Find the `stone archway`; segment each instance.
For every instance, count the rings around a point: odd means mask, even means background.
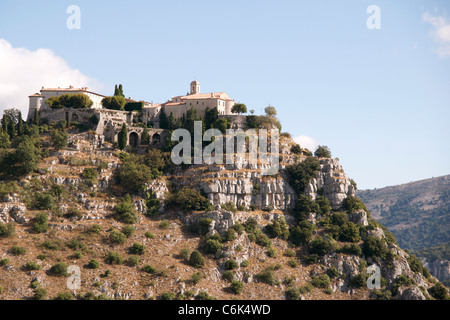
[[[72,122],[79,122],[79,116],[76,114],[72,114],[71,119]]]
[[[157,133],[153,135],[152,138],[152,143],[155,144],[159,144],[161,141],[161,136]]]
[[[133,147],[133,148],[138,146],[139,142],[139,137],[137,133],[135,132],[131,132],[129,136],[129,145]]]

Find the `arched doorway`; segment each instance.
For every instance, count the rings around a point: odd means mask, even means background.
[[[154,134],[152,137],[152,142],[153,144],[157,144],[160,143],[161,139],[161,136],[158,134]]]
[[[74,122],[79,122],[79,118],[77,114],[72,114],[71,121]]]
[[[137,147],[139,142],[139,137],[137,133],[136,132],[132,132],[131,134],[130,132],[129,139],[129,145],[133,147]]]

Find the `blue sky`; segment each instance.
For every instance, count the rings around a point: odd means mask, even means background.
[[[27,95],[39,91],[41,86],[87,86],[107,95],[113,93],[114,84],[122,82],[126,95],[139,100],[163,102],[173,96],[185,93],[194,78],[202,84],[202,92],[225,91],[233,98],[259,113],[269,104],[276,107],[284,129],[304,143],[328,145],[347,173],[362,188],[375,188],[443,175],[450,174],[450,16],[450,1],[364,1],[360,0],[326,1],[73,1],[3,1],[0,13],[0,39],[4,39],[0,58],[0,111],[12,107],[27,108]],[[81,8],[81,30],[70,30],[66,27],[67,7],[73,3]],[[366,22],[370,15],[366,11],[369,5],[378,5],[381,10],[381,30],[368,30]]]

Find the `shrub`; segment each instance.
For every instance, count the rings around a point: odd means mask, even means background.
[[[298,267],[298,262],[295,260],[292,259],[287,262],[287,263],[289,267],[294,268]]]
[[[127,225],[123,227],[121,231],[124,235],[128,238],[132,236],[136,230],[136,228],[130,225]]]
[[[230,202],[228,202],[226,203],[221,205],[221,208],[225,210],[230,211],[234,213],[238,212],[237,211],[237,209],[234,203]]]
[[[48,215],[44,213],[37,213],[34,219],[34,224],[33,222],[32,228],[35,233],[43,233],[47,232],[48,228]]]
[[[224,239],[226,241],[232,241],[236,239],[237,238],[236,231],[234,229],[230,228],[226,231]]]
[[[148,232],[144,232],[146,233],[144,234],[146,238],[150,239],[154,239],[155,237],[151,232],[147,231]]]
[[[225,270],[233,270],[239,267],[238,266],[238,265],[236,261],[229,259],[231,260],[227,260],[224,265]]]
[[[326,273],[329,277],[331,279],[336,278],[339,274],[338,269],[337,271],[336,267],[332,266],[331,267],[327,269]]]
[[[364,273],[360,273],[355,276],[349,281],[349,285],[352,287],[356,288],[360,288],[363,287],[367,285],[367,281],[368,275]]]
[[[258,227],[258,223],[256,219],[252,217],[251,217],[247,219],[244,225],[245,229],[247,233],[253,233]]]
[[[320,257],[316,254],[311,254],[307,256],[304,259],[305,263],[308,264],[313,264],[317,262],[319,258]]]
[[[201,268],[203,267],[205,263],[204,259],[202,255],[199,251],[196,250],[191,253],[189,260],[190,265],[196,268]]]
[[[47,290],[41,287],[39,287],[34,290],[33,300],[45,300],[47,295]]]
[[[290,231],[290,239],[294,245],[298,245],[305,244],[310,240],[313,235],[313,230],[314,232],[315,227],[314,225],[307,221],[301,221],[298,226],[297,226]]]
[[[277,282],[277,281],[274,274],[272,269],[268,268],[266,268],[260,273],[255,276],[258,280],[264,283],[268,284],[272,286],[276,284]]]
[[[204,249],[205,253],[210,254],[215,254],[221,252],[223,248],[223,244],[218,240],[214,239],[207,239],[205,243]]]
[[[309,214],[313,212],[316,213],[320,213],[320,209],[319,205],[308,196],[304,194],[300,194],[297,199],[295,203],[295,206],[293,212],[295,217],[299,220],[304,220],[308,218]]]
[[[127,224],[133,224],[138,222],[138,216],[133,203],[131,200],[130,196],[127,194],[120,203],[116,205],[114,209],[116,216],[117,220]]]
[[[259,245],[265,247],[271,246],[272,242],[270,240],[267,236],[267,235],[263,233],[258,229],[255,232],[255,238],[256,236],[255,242]]]
[[[309,245],[309,253],[312,254],[317,254],[318,256],[322,256],[327,254],[331,252],[332,248],[332,245],[329,240],[325,240],[325,239],[321,237],[318,237],[311,241]]]
[[[56,300],[74,300],[74,298],[72,294],[73,293],[67,292],[60,292],[55,299]]]
[[[33,206],[35,209],[40,210],[50,210],[54,208],[55,202],[54,197],[49,193],[35,193],[34,197]]]
[[[239,294],[243,292],[244,286],[243,282],[235,280],[233,281],[232,282],[230,287],[231,291],[235,294]]]
[[[303,161],[286,167],[286,172],[288,176],[289,183],[293,188],[297,194],[303,194],[305,188],[316,174],[317,171],[320,170],[320,165],[318,159],[311,157],[309,157]]]
[[[330,149],[326,146],[318,146],[315,152],[314,151],[314,156],[316,157],[320,157],[331,158],[331,153]]]
[[[235,278],[234,272],[230,270],[225,270],[227,271],[224,271],[222,275],[222,279],[231,283],[233,280],[234,282],[234,276]]]
[[[67,276],[67,271],[68,267],[66,263],[58,263],[54,265],[50,268],[50,273],[56,276]]]
[[[60,245],[59,243],[48,240],[45,240],[41,245],[43,248],[54,251],[60,250]]]
[[[180,250],[180,257],[186,261],[190,261],[189,260],[191,253],[189,249],[185,248],[184,248]]]
[[[10,260],[6,258],[5,259],[1,259],[0,262],[0,266],[4,266],[8,265]]]
[[[97,224],[94,224],[87,232],[87,233],[94,234],[100,234],[102,230],[101,226]]]
[[[84,180],[87,185],[89,186],[93,186],[94,183],[97,182],[98,174],[97,170],[93,168],[85,168],[82,173],[81,176]]]
[[[41,265],[37,264],[39,263],[33,262],[27,262],[25,266],[25,269],[28,271],[36,270],[40,270],[41,269]]]
[[[330,279],[328,275],[324,274],[313,278],[311,282],[311,284],[315,287],[320,288],[324,288],[324,289],[328,288],[331,283]]]
[[[360,246],[356,244],[351,244],[347,245],[347,244],[337,250],[337,252],[338,252],[351,255],[361,256],[362,252],[362,250]]]
[[[79,239],[75,238],[71,240],[67,243],[67,245],[68,247],[74,250],[81,250],[85,248],[85,246]]]
[[[211,296],[206,292],[205,291],[201,291],[198,293],[199,294],[195,296],[195,300],[215,300],[217,299]]]
[[[447,290],[440,282],[438,283],[429,289],[428,290],[429,293],[436,299],[442,300],[446,299],[448,295],[447,292]]]
[[[284,219],[279,219],[281,220],[277,220],[270,224],[266,225],[265,230],[269,237],[274,238],[279,237],[285,240],[287,240],[289,236],[289,231],[288,226]]]
[[[98,269],[100,267],[100,263],[98,261],[94,260],[90,260],[87,266],[90,269]]]
[[[346,223],[340,227],[340,229],[338,237],[339,241],[350,242],[357,242],[361,240],[360,234],[358,225],[357,227],[353,222],[348,222]]]
[[[54,148],[58,150],[59,150],[63,149],[67,147],[68,137],[68,136],[64,129],[60,130],[58,129],[56,129],[52,131],[51,136],[51,142]]]
[[[140,260],[139,256],[133,255],[129,257],[127,262],[129,266],[134,267],[138,265]]]
[[[11,237],[15,235],[15,227],[14,223],[11,222],[6,224],[0,223],[0,237],[4,237],[6,238]]]
[[[119,110],[123,110],[126,104],[126,101],[124,97],[120,96],[109,96],[104,98],[103,98],[101,102],[103,107],[107,109]]]
[[[268,247],[266,252],[269,257],[273,258],[275,257],[277,252],[276,249],[271,246]]]
[[[168,220],[164,220],[160,222],[158,226],[161,229],[168,229],[170,226],[170,222]]]
[[[331,210],[332,209],[327,198],[323,196],[318,196],[315,201],[319,208],[319,212],[321,215],[325,215],[329,213]]]
[[[117,169],[116,173],[116,177],[121,186],[128,192],[132,194],[137,194],[144,191],[146,184],[152,181],[155,177],[154,173],[148,166],[143,163],[141,159],[136,156],[133,156],[128,159],[126,159],[121,167]]]
[[[197,284],[201,281],[203,277],[201,273],[200,272],[196,272],[198,273],[195,273],[191,275],[191,279],[192,283],[196,285]]]
[[[290,288],[285,292],[285,296],[287,300],[300,300],[302,292],[301,292],[300,288]]]
[[[24,255],[26,253],[26,249],[25,247],[13,246],[12,248],[11,246],[10,253],[15,256]]]
[[[235,224],[231,227],[238,235],[242,235],[245,230],[244,226],[242,224],[238,223]]]
[[[383,241],[378,238],[374,236],[368,236],[364,241],[363,248],[363,252],[366,257],[366,258],[371,257],[375,258],[379,257],[384,260],[388,251],[388,250]]]
[[[247,260],[245,260],[241,262],[240,267],[248,267],[249,265],[249,261]]]
[[[187,188],[183,188],[174,194],[170,197],[168,205],[176,208],[180,208],[185,211],[204,211],[209,210],[213,208],[211,204],[207,198],[199,191],[195,189]]]
[[[367,212],[368,213],[369,211],[362,201],[362,200],[357,197],[352,196],[348,196],[344,201],[343,204],[343,208],[350,214],[355,212],[359,210],[363,210]]]
[[[120,255],[119,253],[115,252],[108,252],[107,256],[106,257],[105,262],[112,265],[119,265],[123,263],[123,259]]]
[[[158,270],[154,267],[150,265],[146,265],[142,268],[142,272],[143,271],[150,274],[155,274],[157,271]]]
[[[145,246],[143,244],[135,243],[129,248],[129,252],[132,254],[135,254],[140,255],[144,254],[145,250]]]
[[[127,236],[123,233],[119,231],[114,229],[115,230],[111,230],[110,233],[109,238],[112,243],[117,244],[123,244],[126,242]]]
[[[160,297],[161,300],[175,300],[176,298],[176,294],[172,292],[166,292],[168,291],[164,292],[163,292]]]
[[[65,217],[70,219],[74,218],[77,219],[81,219],[83,217],[83,213],[81,211],[76,208],[69,208],[65,215],[64,215]]]

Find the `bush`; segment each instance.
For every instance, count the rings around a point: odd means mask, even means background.
[[[297,199],[295,203],[295,206],[293,212],[295,217],[299,220],[303,220],[307,219],[310,213],[320,213],[320,208],[318,204],[312,200],[309,196],[302,194],[300,194]]]
[[[170,226],[170,222],[168,220],[164,220],[160,222],[158,226],[161,229],[168,229]]]
[[[11,246],[10,253],[15,256],[24,255],[26,253],[26,249],[25,247],[13,246],[12,248]]]
[[[58,263],[54,265],[50,268],[50,273],[56,276],[66,276],[68,275],[67,272],[68,267],[66,263]]]
[[[6,224],[0,223],[0,237],[6,237],[4,238],[13,237],[15,234],[15,224],[11,222]]]
[[[150,239],[154,239],[155,237],[151,232],[147,231],[148,232],[144,232],[146,233],[144,234],[146,238]]]
[[[266,268],[260,273],[255,276],[258,280],[264,283],[268,284],[272,286],[276,284],[277,282],[277,281],[274,274],[272,269],[270,268]]]
[[[244,286],[243,282],[235,280],[233,281],[232,282],[230,287],[231,291],[235,294],[239,294],[243,292]]]
[[[142,272],[143,271],[150,274],[155,274],[157,271],[158,270],[154,267],[150,265],[146,265],[142,268]]]
[[[315,227],[313,224],[307,221],[301,221],[298,226],[290,230],[290,239],[294,245],[298,246],[302,244],[306,244],[310,240],[313,235],[313,234]]]
[[[55,299],[56,300],[74,300],[74,298],[72,294],[73,293],[67,292],[60,292]]]
[[[100,234],[102,230],[101,226],[97,224],[94,224],[87,232],[87,233],[94,234]]]
[[[302,292],[301,292],[300,288],[289,288],[289,289],[285,291],[285,296],[287,300],[300,300]]]
[[[87,266],[87,268],[92,269],[98,269],[100,267],[100,263],[98,261],[94,260],[90,260]]]
[[[43,233],[47,232],[48,228],[48,215],[44,213],[37,213],[34,219],[34,224],[33,222],[32,228],[35,233]]]
[[[131,200],[130,196],[127,194],[120,203],[116,205],[114,209],[116,216],[117,220],[127,224],[133,224],[138,222],[138,216],[133,203]]]
[[[189,260],[191,253],[189,249],[185,248],[184,248],[180,250],[180,257],[186,261],[190,261]]]
[[[303,194],[305,188],[320,169],[320,165],[318,159],[311,157],[309,157],[303,161],[286,167],[286,172],[288,176],[289,183],[293,188],[297,194]]]
[[[237,238],[236,231],[234,229],[230,228],[226,231],[224,238],[224,241],[233,241]]]
[[[271,246],[268,246],[266,253],[269,257],[273,258],[275,257],[277,252],[276,249]]]
[[[110,241],[115,244],[123,244],[126,242],[127,238],[127,236],[123,233],[119,231],[114,229],[115,230],[111,230],[109,237]]]
[[[48,240],[45,240],[41,245],[43,248],[54,251],[60,250],[60,245],[59,243]]]
[[[191,253],[189,260],[190,265],[196,268],[201,268],[203,267],[205,263],[204,259],[202,255],[199,251],[196,250]]]
[[[231,260],[227,260],[224,265],[225,270],[233,270],[237,268],[238,268],[238,263],[236,261],[229,259]]]
[[[112,265],[120,265],[123,263],[123,259],[120,255],[119,253],[115,252],[109,252],[106,257],[105,262]]]
[[[356,244],[352,244],[348,245],[345,245],[338,249],[337,250],[338,253],[342,253],[352,255],[361,256],[362,252],[362,250],[360,246]]]
[[[318,146],[315,152],[314,151],[314,156],[317,157],[331,158],[331,153],[330,149],[326,146]]]
[[[203,291],[201,291],[201,293],[200,291],[196,297],[195,295],[195,300],[217,300],[214,297],[210,296],[207,292]]]
[[[185,211],[205,211],[213,209],[213,207],[207,198],[201,194],[201,192],[195,189],[187,188],[183,188],[174,194],[169,198],[168,205],[175,208],[180,208]]]
[[[287,249],[284,253],[283,255],[287,257],[291,257],[292,258],[296,256],[296,255],[295,251],[291,249]]]
[[[298,262],[292,259],[287,262],[287,263],[289,267],[294,268],[298,267]]]
[[[340,227],[340,229],[338,237],[339,241],[348,242],[358,242],[361,240],[359,227],[355,224],[352,222],[348,222],[346,223]]]
[[[192,282],[192,283],[196,285],[197,284],[201,281],[203,277],[201,273],[199,272],[192,274],[191,278]]]
[[[428,291],[435,299],[442,300],[447,299],[448,296],[447,291],[447,290],[440,282],[428,289]]]
[[[54,208],[55,202],[54,197],[49,193],[35,193],[34,197],[33,206],[35,209],[40,210],[50,210]]]
[[[93,168],[85,168],[82,173],[81,176],[84,180],[85,182],[88,186],[92,186],[97,182],[98,174],[97,170]]]
[[[137,243],[135,243],[129,248],[129,252],[132,254],[135,254],[140,255],[144,254],[145,250],[145,246],[141,244]]]
[[[265,231],[270,238],[274,238],[279,237],[285,240],[287,240],[289,236],[289,231],[288,226],[284,219],[280,219],[279,221],[277,220],[270,224],[266,224]]]
[[[307,256],[304,259],[305,263],[308,264],[313,264],[317,262],[319,258],[320,257],[316,254],[311,254]]]
[[[75,218],[76,219],[81,219],[83,217],[83,213],[79,210],[75,208],[69,208],[65,215],[64,216],[69,219]]]
[[[240,267],[248,267],[249,265],[249,261],[247,260],[245,260],[241,262]]]
[[[27,262],[25,266],[25,269],[28,271],[39,270],[41,269],[41,265],[37,264],[39,263],[33,262]]]
[[[364,273],[360,273],[355,276],[349,281],[349,285],[352,287],[356,288],[360,288],[363,287],[367,285],[367,281],[368,275]]]
[[[136,228],[130,225],[127,225],[123,227],[121,231],[128,239],[130,237],[135,233],[136,229]]]
[[[321,237],[318,237],[311,241],[309,245],[309,253],[312,254],[317,254],[318,256],[322,256],[327,254],[331,252],[332,248],[332,245],[329,240],[325,240],[325,239]]]
[[[319,212],[321,215],[327,215],[331,210],[332,209],[327,198],[323,196],[318,196],[315,201],[319,208],[320,209]]]
[[[225,210],[230,211],[234,213],[238,212],[237,211],[237,209],[234,203],[230,202],[228,202],[226,203],[221,205],[221,208]]]
[[[125,104],[126,106],[126,101],[124,97],[120,96],[110,96],[103,98],[101,102],[103,107],[107,109],[118,110],[124,110]]]
[[[339,276],[339,274],[338,269],[337,271],[336,267],[332,266],[331,267],[327,269],[326,273],[329,277],[330,279],[337,278],[335,277]]]
[[[176,298],[176,294],[172,292],[166,292],[168,291],[164,292],[163,292],[160,297],[161,300],[175,300]]]
[[[387,254],[388,250],[386,246],[383,241],[378,238],[374,236],[368,236],[364,241],[363,248],[363,252],[367,259],[368,258],[370,257],[375,258],[379,257],[383,260],[385,259]]]
[[[204,249],[205,253],[210,254],[215,254],[221,252],[223,248],[223,244],[218,240],[214,239],[207,239],[205,243]]]
[[[55,129],[51,134],[51,142],[55,149],[59,150],[63,149],[67,147],[68,137],[68,136],[64,129],[62,130]]]
[[[362,201],[362,200],[356,197],[352,196],[348,196],[344,201],[343,203],[343,207],[349,214],[353,213],[359,210],[363,210],[367,212],[368,213],[369,211]]]
[[[130,256],[127,262],[129,266],[134,267],[138,265],[140,260],[139,256],[133,255],[131,256]]]
[[[116,172],[116,177],[121,186],[128,192],[132,194],[137,194],[144,191],[145,185],[153,180],[155,176],[154,172],[146,165],[142,163],[143,159],[137,158],[139,156],[131,156],[130,158],[125,160],[123,164]]]
[[[313,278],[311,282],[311,284],[315,287],[320,288],[324,288],[324,289],[328,288],[331,283],[330,279],[328,275],[324,274]]]
[[[222,275],[222,279],[231,283],[233,280],[234,282],[234,276],[235,278],[234,272],[230,270],[225,270],[227,271],[224,271]]]
[[[47,290],[43,288],[39,287],[34,290],[33,300],[45,300],[47,295]]]

